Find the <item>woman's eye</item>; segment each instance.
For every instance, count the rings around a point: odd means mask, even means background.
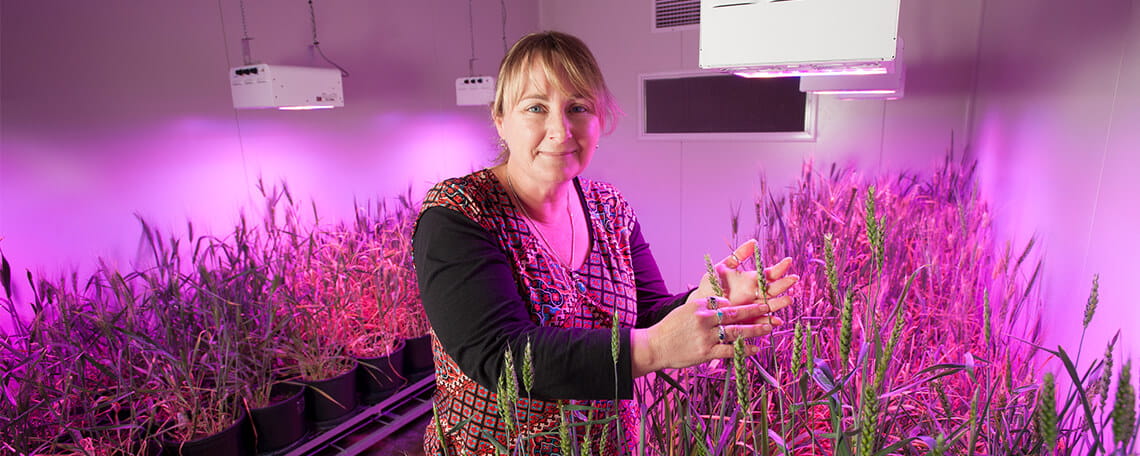
[[[544,108],[542,106],[538,105],[533,105],[535,106],[531,106],[526,109],[527,112],[536,113],[540,113],[544,112]]]
[[[582,105],[575,105],[570,108],[571,113],[586,113],[590,112],[590,110],[588,106]]]

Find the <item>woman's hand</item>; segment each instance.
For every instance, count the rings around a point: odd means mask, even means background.
[[[748,240],[737,248],[734,252],[713,267],[726,298],[734,305],[746,304],[754,302],[761,303],[765,300],[760,294],[759,285],[757,279],[757,271],[746,271],[740,269],[742,263],[753,257],[756,246],[756,240]],[[783,293],[798,281],[799,277],[795,275],[786,276],[791,264],[791,258],[785,258],[764,270],[768,285],[768,298],[776,297]],[[691,295],[690,299],[705,299],[709,296],[714,296],[709,273],[702,275],[698,289]]]
[[[756,245],[753,239],[738,247],[733,254],[714,266],[727,298],[714,296],[708,274],[703,277],[699,288],[692,293],[685,304],[675,309],[653,327],[633,330],[633,373],[635,377],[664,368],[682,368],[720,358],[733,357],[732,343],[737,337],[749,338],[767,335],[784,321],[770,314],[793,303],[791,297],[781,296],[800,279],[795,275],[786,275],[792,259],[786,258],[763,271],[768,281],[767,293],[761,293],[757,278],[757,271],[739,270],[741,261],[752,256]],[[746,355],[754,354],[760,349],[753,345],[745,344]]]

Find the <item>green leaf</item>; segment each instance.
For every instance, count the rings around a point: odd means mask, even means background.
[[[1082,384],[1082,380],[1078,374],[1076,369],[1073,363],[1063,348],[1058,345],[1058,353],[1072,381],[1072,385],[1077,389],[1077,396],[1083,408],[1088,429],[1093,437],[1092,441],[1096,442],[1100,442],[1100,438],[1098,433],[1096,427],[1092,425],[1095,421],[1093,417],[1092,408],[1088,402],[1086,393]],[[1064,416],[1068,409],[1068,402],[1060,415]]]
[[[899,441],[874,453],[877,456],[886,456],[892,454],[892,452],[910,444],[912,442],[919,439],[918,437],[911,437]]]

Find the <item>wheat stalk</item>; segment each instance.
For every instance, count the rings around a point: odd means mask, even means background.
[[[1126,360],[1122,367],[1118,379],[1116,399],[1112,413],[1114,440],[1120,447],[1124,447],[1128,441],[1132,439],[1135,430],[1136,416],[1136,400],[1134,387],[1131,383],[1131,360]]]
[[[1054,375],[1051,372],[1044,375],[1043,383],[1039,392],[1037,406],[1034,414],[1034,418],[1038,432],[1043,439],[1046,450],[1053,450],[1056,446],[1058,435],[1058,420],[1056,408],[1056,392]]]

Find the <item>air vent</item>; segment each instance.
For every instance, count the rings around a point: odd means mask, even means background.
[[[670,31],[694,29],[700,24],[700,0],[654,0],[655,7],[654,22],[654,31]]]

